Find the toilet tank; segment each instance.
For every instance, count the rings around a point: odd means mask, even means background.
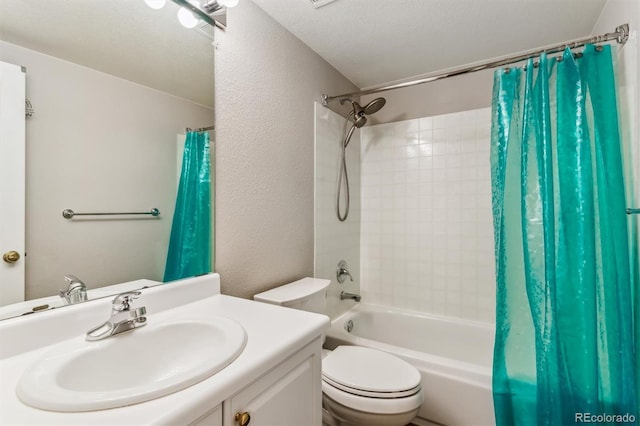
[[[307,277],[291,283],[280,286],[275,288],[255,295],[254,300],[258,301],[316,313],[325,314],[326,302],[326,291],[331,281],[327,279],[311,278]]]

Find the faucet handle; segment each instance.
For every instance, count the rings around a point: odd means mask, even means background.
[[[342,284],[345,280],[345,276],[348,276],[351,282],[354,282],[353,278],[348,270],[348,266],[346,261],[345,260],[341,260],[338,264],[336,272],[336,275],[338,283]]]
[[[82,281],[76,276],[72,274],[67,274],[69,275],[64,276],[65,281],[69,284],[76,282],[78,283],[82,283]]]
[[[113,306],[113,310],[120,311],[126,311],[130,309],[131,302],[139,297],[142,293],[139,291],[128,291],[117,295],[112,302]]]
[[[86,285],[76,276],[71,274],[64,276],[64,278],[68,285],[66,290],[59,289],[59,296],[65,300],[69,304],[73,304],[84,301],[88,300],[87,295]]]

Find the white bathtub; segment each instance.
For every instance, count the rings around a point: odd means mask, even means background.
[[[495,425],[491,386],[491,370],[495,327],[490,324],[409,312],[393,308],[363,304],[358,304],[352,309],[334,320],[328,332],[325,347],[331,350],[340,345],[355,345],[369,347],[389,352],[409,362],[420,370],[425,400],[418,414],[419,419],[427,422],[415,421],[424,424],[432,422],[450,426],[466,425],[471,426]],[[354,325],[350,333],[345,330],[349,320]]]

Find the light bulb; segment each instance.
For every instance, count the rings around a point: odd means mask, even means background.
[[[222,6],[229,8],[231,8],[237,6],[239,2],[239,0],[218,0],[218,3]]]
[[[147,6],[153,9],[157,10],[163,8],[166,4],[166,0],[144,0]]]
[[[187,28],[193,28],[197,26],[198,20],[191,11],[188,10],[183,7],[181,7],[178,12],[178,19],[181,25]]]

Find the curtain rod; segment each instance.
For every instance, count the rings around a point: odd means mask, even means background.
[[[209,127],[195,128],[191,128],[187,127],[185,130],[188,132],[202,132],[212,130],[216,129],[215,128],[215,126],[207,126]]]
[[[528,51],[524,53],[510,56],[497,60],[492,60],[478,64],[456,69],[416,80],[396,84],[377,86],[366,90],[333,96],[322,94],[322,103],[325,107],[330,102],[337,100],[343,101],[348,99],[354,97],[418,85],[442,79],[502,66],[522,61],[539,55],[543,53],[551,54],[560,52],[567,48],[574,49],[589,44],[601,43],[613,40],[615,40],[620,44],[625,44],[629,37],[629,25],[626,24],[616,27],[615,32],[597,36],[588,37],[562,43],[545,48]]]

